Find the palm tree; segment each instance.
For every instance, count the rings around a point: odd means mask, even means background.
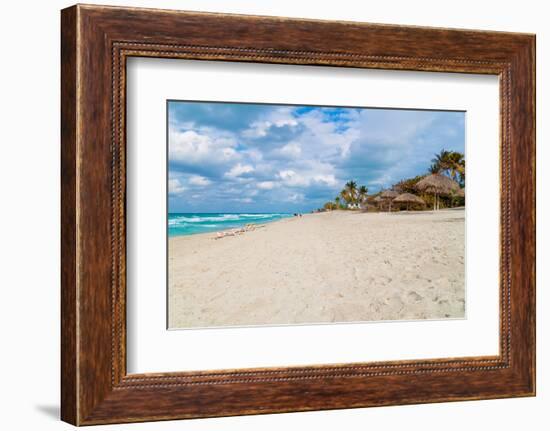
[[[464,155],[458,152],[449,152],[446,158],[442,167],[445,168],[451,179],[457,180],[464,172]]]
[[[352,204],[356,203],[357,197],[357,184],[354,180],[347,182],[343,191],[345,195],[349,198],[345,200]]]
[[[360,186],[357,193],[359,202],[361,204],[365,203],[367,198],[368,189],[366,186],[362,185],[363,186]]]
[[[438,171],[434,173],[440,173],[440,172],[448,169],[449,159],[451,152],[447,150],[442,149],[439,154],[435,154],[435,156],[432,160],[433,164],[437,167]]]
[[[341,200],[339,196],[337,196],[337,198],[336,196],[334,200],[336,207],[336,209],[339,209],[341,206]]]
[[[432,163],[428,169],[428,172],[431,174],[437,174],[441,171],[440,170],[439,166],[435,163]]]
[[[446,174],[450,178],[461,183],[463,186],[465,179],[465,163],[464,154],[455,151],[441,150],[439,154],[436,154],[434,159],[431,159],[433,163],[428,171],[433,174],[440,173]]]
[[[419,175],[412,178],[408,178],[400,181],[392,186],[392,189],[397,191],[400,193],[406,193],[415,194],[416,190],[415,185],[426,176],[424,175]],[[434,172],[429,172],[432,173]]]
[[[344,203],[346,204],[350,203],[351,199],[348,192],[344,189],[342,189],[339,195],[342,206]]]
[[[337,209],[337,205],[333,202],[329,201],[330,202],[326,202],[323,207],[324,210],[333,210]]]
[[[464,154],[457,152],[452,152],[449,157],[449,165],[450,163],[449,169],[452,179],[461,183],[461,186],[464,186],[465,176],[465,161]]]

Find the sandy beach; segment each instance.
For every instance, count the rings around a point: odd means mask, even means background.
[[[465,310],[465,237],[464,208],[433,212],[365,213],[350,211],[336,211],[280,220],[241,235],[214,239],[216,235],[212,233],[173,237],[169,238],[169,328],[294,324],[391,320],[463,318]]]

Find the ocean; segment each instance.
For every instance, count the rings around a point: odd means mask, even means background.
[[[169,237],[221,231],[241,227],[247,224],[262,224],[293,216],[292,214],[282,213],[168,213],[168,235]]]

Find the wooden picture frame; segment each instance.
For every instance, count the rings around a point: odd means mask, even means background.
[[[82,425],[405,404],[527,396],[535,395],[535,35],[523,34],[232,15],[79,5],[62,10],[61,42],[62,200],[62,232],[61,419],[75,425]],[[125,272],[125,63],[130,56],[334,66],[361,68],[491,74],[500,76],[501,164],[500,355],[492,357],[470,357],[298,367],[128,375],[126,371]]]

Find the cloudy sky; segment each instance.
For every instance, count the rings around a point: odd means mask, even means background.
[[[369,194],[390,186],[400,180],[426,172],[434,155],[442,149],[464,152],[465,131],[464,112],[423,111],[358,108],[339,108],[279,105],[169,101],[168,106],[169,212],[305,212],[320,207],[328,200],[332,200],[350,179],[368,187]]]

